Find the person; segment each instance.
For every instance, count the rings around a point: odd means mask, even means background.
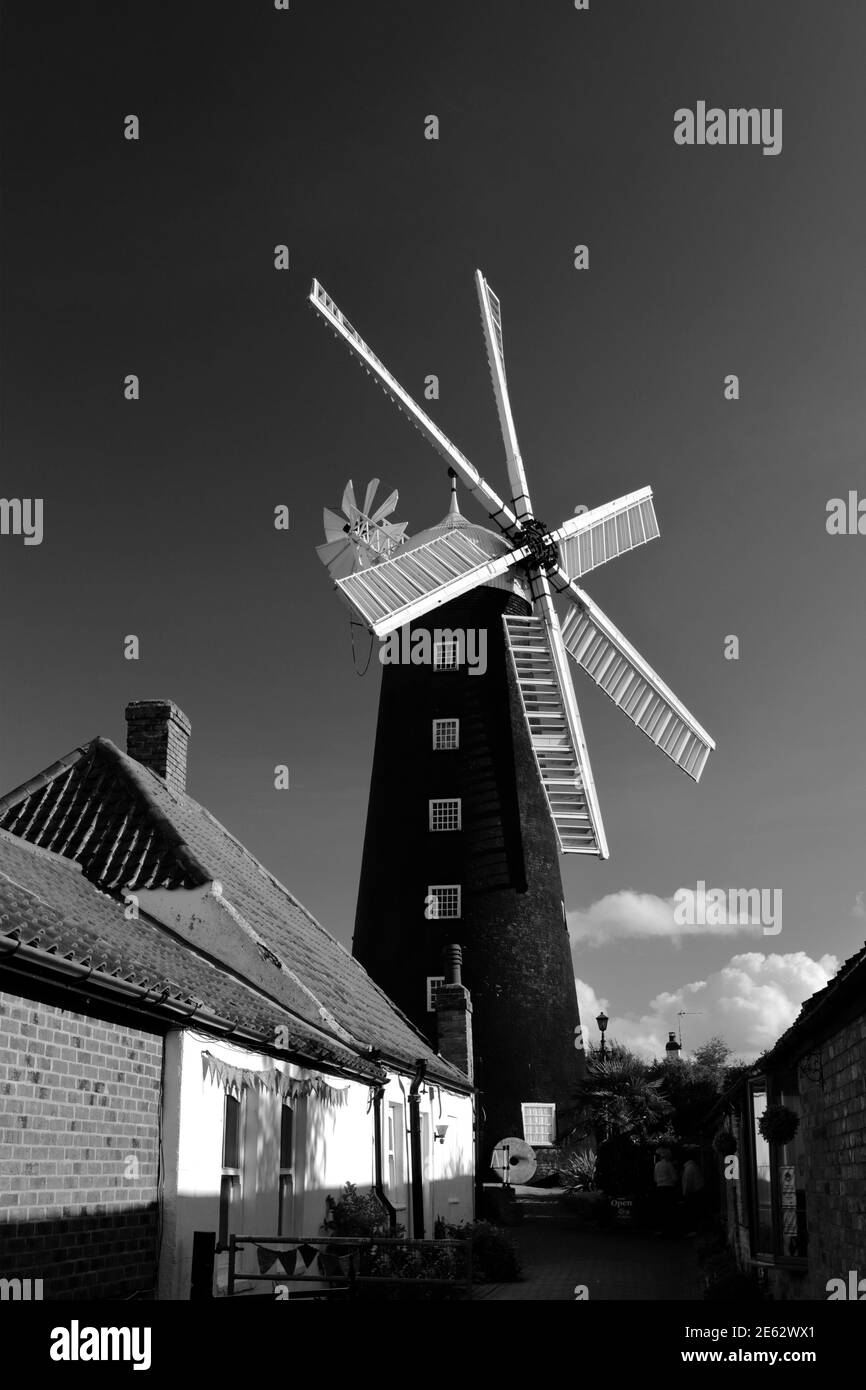
[[[656,1194],[657,1217],[659,1228],[655,1233],[657,1235],[670,1234],[673,1227],[676,1209],[678,1180],[676,1170],[671,1159],[671,1150],[666,1147],[659,1147],[656,1151],[656,1161],[654,1167],[654,1179]]]
[[[682,1175],[682,1187],[686,1233],[687,1237],[696,1235],[703,1207],[704,1178],[698,1160],[698,1151],[690,1148],[687,1152]]]

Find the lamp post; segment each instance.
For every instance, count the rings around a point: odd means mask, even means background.
[[[608,1016],[602,1011],[597,1017],[596,1022],[600,1032],[601,1037],[599,1053],[601,1059],[604,1060],[606,1056],[606,1050],[605,1033],[609,1020]],[[602,1143],[606,1140],[608,1136],[609,1125],[608,1124],[607,1107],[605,1104]]]

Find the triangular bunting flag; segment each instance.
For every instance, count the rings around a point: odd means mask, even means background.
[[[297,1265],[297,1248],[280,1252],[279,1259],[287,1276],[291,1278],[295,1273]]]
[[[308,1269],[317,1255],[317,1248],[305,1243],[297,1247],[296,1253],[301,1257],[305,1269]]]
[[[256,1248],[257,1258],[260,1274],[267,1274],[280,1257],[279,1252],[273,1250],[257,1244]]]
[[[350,1256],[339,1257],[333,1254],[323,1253],[320,1258],[322,1271],[328,1278],[344,1278],[348,1276]]]

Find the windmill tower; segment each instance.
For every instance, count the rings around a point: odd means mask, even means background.
[[[397,494],[373,514],[370,489],[358,516],[351,484],[342,501],[346,520],[325,511],[326,544],[318,548],[343,598],[378,638],[389,638],[392,658],[384,667],[353,950],[371,974],[425,1032],[436,1028],[431,1001],[446,946],[461,945],[472,999],[477,1083],[482,1090],[487,1152],[501,1136],[521,1134],[526,1115],[541,1123],[550,1105],[568,1105],[582,1064],[582,1049],[558,855],[564,852],[609,857],[607,843],[569,667],[569,655],[670,759],[697,782],[715,743],[577,582],[590,570],[659,535],[650,487],[573,517],[552,532],[534,515],[507,390],[500,303],[479,271],[476,284],[507,463],[510,501],[505,502],[391,375],[315,279],[309,302],[449,465],[452,476],[451,510],[439,524],[411,539],[388,522]],[[456,480],[481,504],[496,530],[474,523],[459,512]],[[561,627],[553,594],[570,605]]]

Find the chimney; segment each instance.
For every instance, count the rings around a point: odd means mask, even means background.
[[[163,779],[170,790],[179,794],[184,793],[186,785],[187,751],[191,726],[187,717],[173,702],[165,700],[131,701],[125,711],[127,726],[127,754]]]
[[[445,983],[435,989],[434,1000],[437,1019],[438,1049],[441,1055],[460,1070],[473,1082],[474,1076],[472,1022],[472,1005],[468,989],[462,983],[462,949],[457,943],[445,947],[444,958]]]

